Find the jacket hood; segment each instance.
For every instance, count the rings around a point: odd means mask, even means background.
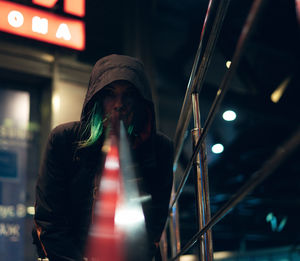
[[[134,85],[139,91],[143,98],[149,102],[153,105],[151,91],[150,86],[148,81],[144,70],[144,66],[142,62],[135,58],[123,55],[118,55],[114,54],[102,58],[97,61],[92,70],[89,82],[88,88],[84,102],[81,117],[81,121],[84,121],[90,108],[93,101],[93,97],[106,86],[114,81],[123,80],[127,81]]]

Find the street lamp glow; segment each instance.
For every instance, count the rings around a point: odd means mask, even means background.
[[[34,215],[35,214],[35,210],[34,206],[31,206],[27,207],[27,213],[30,215]]]
[[[231,65],[231,61],[227,61],[226,63],[226,67],[229,69]]]
[[[53,108],[55,112],[59,112],[60,108],[60,96],[57,94],[55,94],[52,99],[52,102]]]
[[[231,110],[228,110],[224,112],[222,116],[225,121],[232,121],[236,119],[236,114],[235,112]]]
[[[211,150],[212,150],[213,153],[218,154],[222,153],[224,149],[224,146],[222,144],[218,143],[214,145],[213,145]]]

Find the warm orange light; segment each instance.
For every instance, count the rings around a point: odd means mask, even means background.
[[[49,8],[50,8],[54,7],[56,3],[59,0],[33,0],[31,1],[35,4]]]
[[[67,18],[44,11],[14,3],[0,0],[0,30],[5,32],[46,42],[78,50],[84,50],[85,46],[85,26],[83,21]]]
[[[80,17],[84,17],[85,15],[85,0],[64,0],[64,12],[75,15]]]
[[[85,0],[64,0],[64,12],[81,17],[83,17],[85,14]],[[32,2],[35,4],[49,8],[50,8],[54,7],[58,0],[33,0]]]

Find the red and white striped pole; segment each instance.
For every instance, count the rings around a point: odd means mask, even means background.
[[[115,223],[115,218],[117,207],[122,204],[123,196],[123,184],[120,169],[119,151],[116,136],[111,135],[106,143],[107,153],[98,192],[96,196],[93,217],[93,222],[91,225],[87,242],[86,255],[89,261],[124,261],[124,234]]]

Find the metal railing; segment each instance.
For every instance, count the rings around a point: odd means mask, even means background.
[[[204,140],[227,91],[230,85],[248,41],[258,19],[264,4],[266,0],[254,0],[251,8],[241,33],[232,59],[231,66],[224,76],[211,107],[203,127],[200,126],[200,113],[198,96],[201,91],[212,54],[228,8],[230,0],[210,0],[209,2],[198,48],[187,87],[185,96],[177,126],[174,139],[175,147],[175,156],[174,163],[175,175],[179,158],[184,142],[184,136],[186,132],[193,112],[194,118],[194,127],[193,134],[194,150],[177,188],[173,185],[173,189],[169,211],[170,215],[165,230],[165,232],[168,224],[170,228],[170,236],[173,242],[172,251],[172,257],[168,260],[176,260],[198,242],[199,244],[199,260],[204,261],[213,260],[213,253],[211,232],[211,228],[218,222],[236,205],[250,192],[255,188],[273,172],[300,144],[300,127],[285,143],[278,147],[274,154],[267,160],[259,170],[254,173],[249,179],[217,212],[213,217],[210,217],[207,169]],[[195,185],[198,226],[198,232],[189,240],[187,244],[180,249],[180,244],[177,203],[182,192],[193,166],[196,174],[196,185]],[[167,256],[165,252],[163,259],[167,261]],[[166,250],[166,242],[161,242]]]

